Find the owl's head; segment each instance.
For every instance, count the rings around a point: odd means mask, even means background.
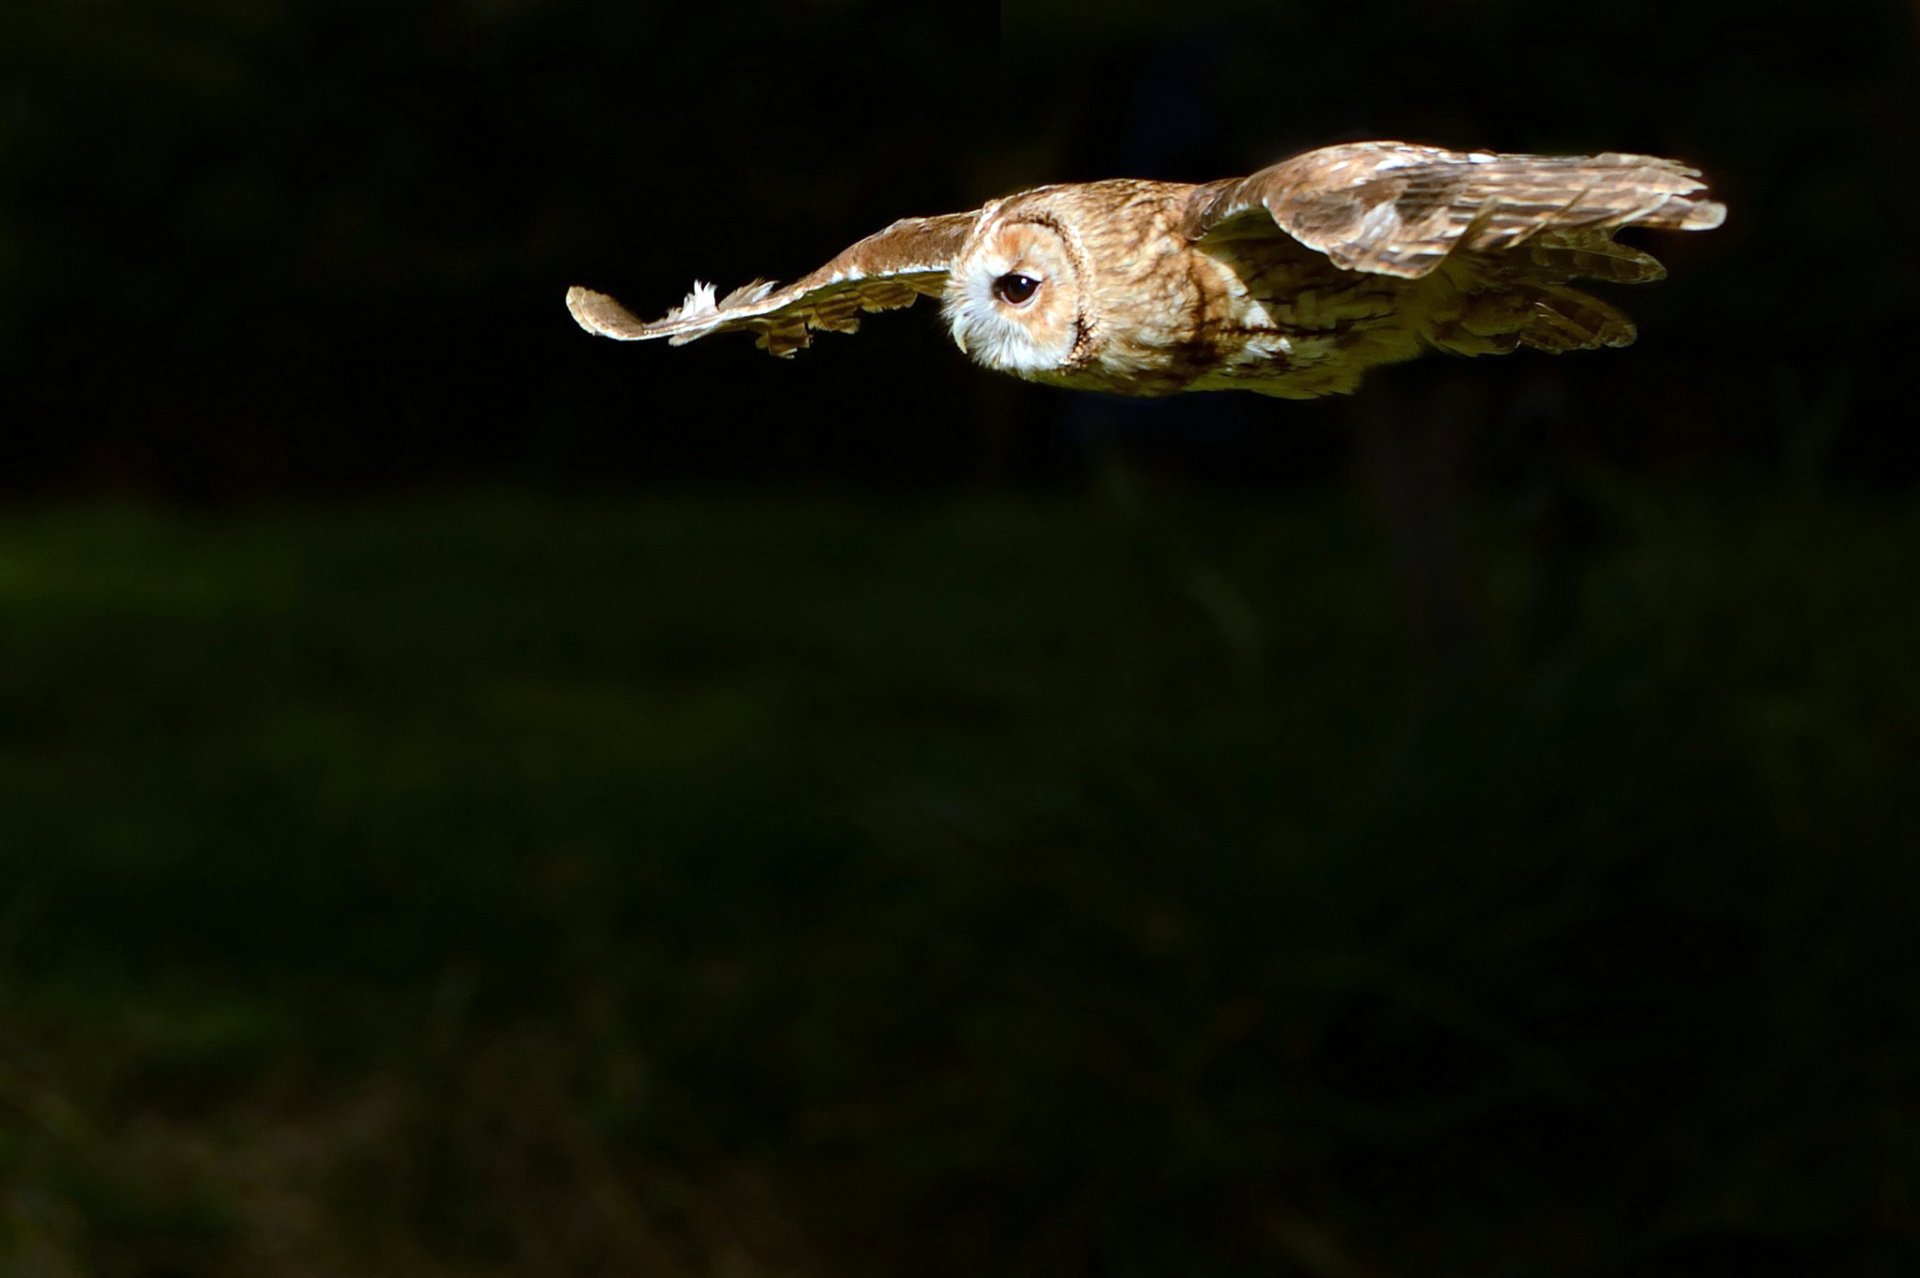
[[[995,370],[1027,378],[1061,370],[1079,359],[1092,328],[1085,256],[1077,237],[1063,221],[1044,210],[1006,210],[990,215],[952,264],[941,305],[954,342],[976,362]]]

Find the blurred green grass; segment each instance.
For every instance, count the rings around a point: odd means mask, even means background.
[[[0,1269],[26,1274],[1739,1274],[1875,1272],[1915,1254],[1920,1167],[1916,773],[1920,736],[1914,510],[1753,486],[1607,491],[1613,543],[1579,585],[1575,623],[1546,645],[1529,628],[1541,570],[1509,512],[1482,510],[1474,535],[1492,654],[1485,672],[1447,679],[1420,668],[1369,506],[1351,493],[1262,501],[1151,492],[1067,500],[543,499],[488,493],[210,515],[96,503],[0,515]]]

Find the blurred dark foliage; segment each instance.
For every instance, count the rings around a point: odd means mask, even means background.
[[[1115,1274],[1323,1278],[1885,1278],[1920,1262],[1919,817],[1910,799],[1920,682],[1892,677],[1920,641],[1920,597],[1897,589],[1920,519],[1890,504],[1781,503],[1772,488],[1611,493],[1623,544],[1589,575],[1569,638],[1436,696],[1413,665],[1365,501],[1336,497],[903,502],[457,497],[232,513],[60,507],[0,523],[0,1273],[114,1278],[390,1275],[684,1278],[1096,1278]],[[1488,625],[1502,652],[1525,652],[1532,556],[1491,522]]]
[[[282,490],[339,491],[485,475],[565,485],[805,476],[845,483],[1051,482],[1082,472],[1089,437],[1135,451],[1152,467],[1267,482],[1322,478],[1346,453],[1345,406],[1277,406],[1233,396],[1111,406],[1004,384],[964,363],[921,307],[777,364],[735,338],[674,351],[587,342],[559,305],[566,284],[590,281],[653,313],[678,299],[695,275],[729,285],[763,273],[791,277],[896,216],[966,207],[1022,184],[1129,174],[1205,180],[1332,140],[1385,136],[1503,149],[1655,151],[1699,163],[1733,209],[1722,232],[1657,246],[1676,277],[1624,299],[1644,327],[1635,351],[1473,369],[1482,381],[1547,391],[1578,448],[1633,467],[1781,457],[1874,483],[1911,483],[1920,457],[1906,418],[1905,319],[1920,282],[1910,211],[1920,206],[1920,93],[1912,10],[1894,1],[1821,9],[1775,0],[1735,5],[1628,0],[1599,9],[1495,0],[1382,7],[1316,0],[1079,6],[1045,0],[966,7],[814,0],[747,6],[532,0],[173,0],[165,4],[12,0],[0,12],[0,412],[0,475],[15,488],[109,484],[208,499]],[[1424,366],[1396,375],[1417,389],[1454,372]]]

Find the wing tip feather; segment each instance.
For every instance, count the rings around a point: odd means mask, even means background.
[[[728,319],[727,311],[752,306],[766,299],[777,287],[773,281],[757,279],[720,297],[714,285],[696,280],[691,291],[659,320],[650,323],[642,320],[611,296],[580,286],[569,287],[566,297],[567,308],[577,323],[586,331],[617,340],[643,340],[666,337],[671,345],[682,345],[703,335]]]
[[[619,340],[633,340],[649,336],[645,331],[647,325],[615,299],[608,295],[577,285],[569,288],[565,297],[568,311],[581,328],[591,333]]]
[[[1725,220],[1727,209],[1723,202],[1703,199],[1688,201],[1687,210],[1678,224],[1680,230],[1708,230],[1718,228]]]

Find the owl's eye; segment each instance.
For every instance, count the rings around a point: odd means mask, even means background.
[[[1039,286],[1040,281],[1020,273],[1008,273],[997,278],[993,284],[993,291],[998,298],[1009,305],[1020,306],[1030,300]]]

